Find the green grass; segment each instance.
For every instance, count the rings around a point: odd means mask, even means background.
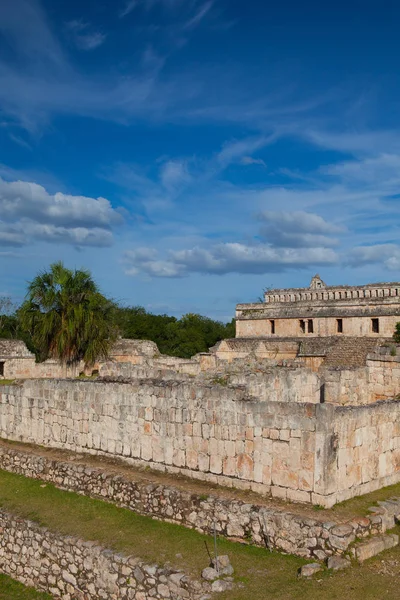
[[[0,379],[0,385],[11,385],[13,384],[15,380],[13,379]]]
[[[21,516],[29,518],[55,531],[98,541],[105,546],[140,557],[147,561],[161,564],[167,561],[199,577],[201,571],[208,563],[206,543],[212,553],[212,539],[191,530],[138,515],[132,512],[101,501],[56,489],[53,485],[5,472],[0,470],[0,506]],[[298,579],[297,570],[306,562],[300,558],[281,554],[263,549],[230,542],[221,538],[218,542],[219,553],[228,554],[234,567],[237,583],[244,583],[244,588],[236,586],[234,590],[217,596],[219,600],[332,600],[394,600],[399,598],[400,578],[400,550],[396,548],[349,571],[332,574],[326,571],[311,581]],[[25,600],[26,595],[14,596],[10,595],[3,598]]]
[[[47,594],[41,593],[31,588],[26,587],[5,575],[0,574],[0,600],[51,600],[51,596]]]
[[[371,514],[368,509],[379,501],[387,500],[393,497],[400,497],[400,482],[380,489],[362,496],[352,498],[336,505],[330,510],[339,517],[351,519],[355,516],[367,516]]]

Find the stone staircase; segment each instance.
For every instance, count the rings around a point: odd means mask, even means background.
[[[381,344],[387,340],[383,338],[373,338],[349,337],[331,336],[333,337],[313,338],[303,339],[301,342],[298,356],[325,356],[324,366],[331,367],[352,367],[365,366],[368,354],[372,352]]]

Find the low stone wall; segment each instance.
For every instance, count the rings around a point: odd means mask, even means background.
[[[142,364],[140,365],[129,362],[121,362],[107,361],[99,365],[99,374],[101,378],[118,380],[143,379],[161,379],[165,381],[175,380],[174,381],[184,380],[191,381],[189,375],[177,372],[165,367],[157,367],[146,364]]]
[[[217,384],[202,384],[197,381],[138,380],[127,383],[106,383],[101,381],[29,380],[18,386],[3,386],[0,392],[0,437],[75,451],[86,451],[96,454],[105,453],[174,473],[178,473],[230,487],[234,486],[297,501],[311,501],[313,492],[317,494],[316,503],[322,503],[323,481],[314,486],[315,463],[318,459],[315,445],[317,422],[324,422],[324,405],[281,402],[261,402],[247,394],[243,387],[231,388]],[[271,385],[271,396],[277,391]]]
[[[304,557],[322,560],[329,556],[345,552],[355,539],[381,533],[394,526],[394,516],[400,509],[400,502],[389,515],[385,510],[368,518],[358,518],[345,523],[328,521],[321,518],[311,518],[285,510],[223,498],[213,495],[203,496],[159,483],[152,483],[145,481],[134,481],[123,476],[110,473],[106,470],[54,459],[0,445],[0,469],[53,483],[60,488],[109,501],[144,515],[179,524],[206,534],[213,534],[215,525],[218,534],[235,540],[282,551]]]
[[[343,405],[364,405],[374,403],[380,400],[390,400],[397,397],[400,393],[400,356],[390,356],[390,348],[382,348],[380,352],[368,354],[365,366],[349,368],[343,368],[323,366],[320,370],[321,381],[324,385],[325,391],[325,401]],[[395,353],[396,346],[392,346]]]
[[[336,449],[334,463],[326,468],[336,474],[326,478],[326,493],[334,492],[336,502],[340,502],[356,495],[361,495],[398,482],[400,478],[400,436],[399,401],[384,401],[365,406],[349,407],[337,407],[332,416],[333,438]]]
[[[251,372],[242,367],[242,372],[233,373],[227,376],[227,380],[231,386],[239,385],[243,386],[249,394],[261,402],[315,403],[319,403],[321,398],[321,383],[318,374],[313,372],[309,369],[302,367],[275,367],[266,367],[260,372]]]
[[[4,360],[4,379],[26,379],[34,377],[37,378],[51,378],[72,377],[76,376],[85,369],[83,363],[72,367],[68,367],[55,360],[48,360],[37,364],[35,358],[32,354],[32,357],[26,357],[8,358]]]
[[[200,599],[210,587],[207,583],[194,582],[182,572],[169,568],[146,564],[138,558],[124,556],[103,548],[96,543],[53,533],[28,520],[18,518],[0,510],[0,571],[25,584],[49,593],[55,598],[66,600],[145,600],[150,597],[157,599]]]
[[[62,449],[123,458],[132,464],[145,464],[155,469],[181,474],[216,484],[243,489],[288,500],[318,504],[329,507],[342,500],[400,481],[400,401],[379,402],[365,406],[342,407],[334,404],[309,402],[262,400],[250,395],[244,386],[231,387],[217,383],[205,383],[186,376],[187,380],[136,379],[128,383],[67,380],[27,380],[22,385],[4,386],[0,389],[0,437]],[[277,379],[271,378],[271,399],[280,395]],[[317,377],[310,371],[310,377]]]

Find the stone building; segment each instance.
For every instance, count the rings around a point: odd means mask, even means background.
[[[271,289],[265,292],[264,303],[237,304],[236,315],[236,338],[280,338],[285,337],[294,338],[340,336],[392,338],[396,324],[400,319],[400,282],[368,284],[363,286],[327,286],[317,274],[312,278],[310,288]]]

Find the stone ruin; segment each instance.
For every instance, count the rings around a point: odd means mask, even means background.
[[[240,338],[287,337],[299,338],[312,337],[325,337],[334,335],[360,337],[392,337],[396,323],[400,320],[400,283],[379,283],[360,286],[327,286],[317,274],[312,278],[310,288],[273,289],[265,291],[263,303],[238,304],[236,311],[236,336]]]
[[[400,481],[400,353],[384,324],[390,315],[393,331],[399,308],[396,284],[359,288],[329,288],[316,276],[309,291],[288,290],[283,294],[267,291],[268,301],[260,306],[297,322],[306,309],[317,319],[313,333],[282,337],[279,332],[284,323],[275,323],[275,333],[262,337],[263,326],[271,321],[271,313],[254,312],[238,320],[238,333],[242,332],[243,324],[252,322],[252,335],[221,341],[207,353],[184,359],[161,355],[153,341],[118,340],[108,361],[94,366],[100,377],[89,381],[80,380],[52,360],[38,365],[20,341],[0,341],[0,377],[18,380],[16,384],[0,388],[0,437],[57,448],[121,458],[125,461],[230,487],[250,490],[286,500],[311,503],[329,507],[338,502]],[[320,335],[322,319],[344,318],[352,312],[341,332],[334,335]],[[363,334],[364,323],[373,318],[382,318],[380,333],[368,336]],[[351,322],[360,324],[359,335],[349,335]],[[358,302],[361,313],[355,317],[355,307]],[[363,295],[354,297],[355,290]]]

